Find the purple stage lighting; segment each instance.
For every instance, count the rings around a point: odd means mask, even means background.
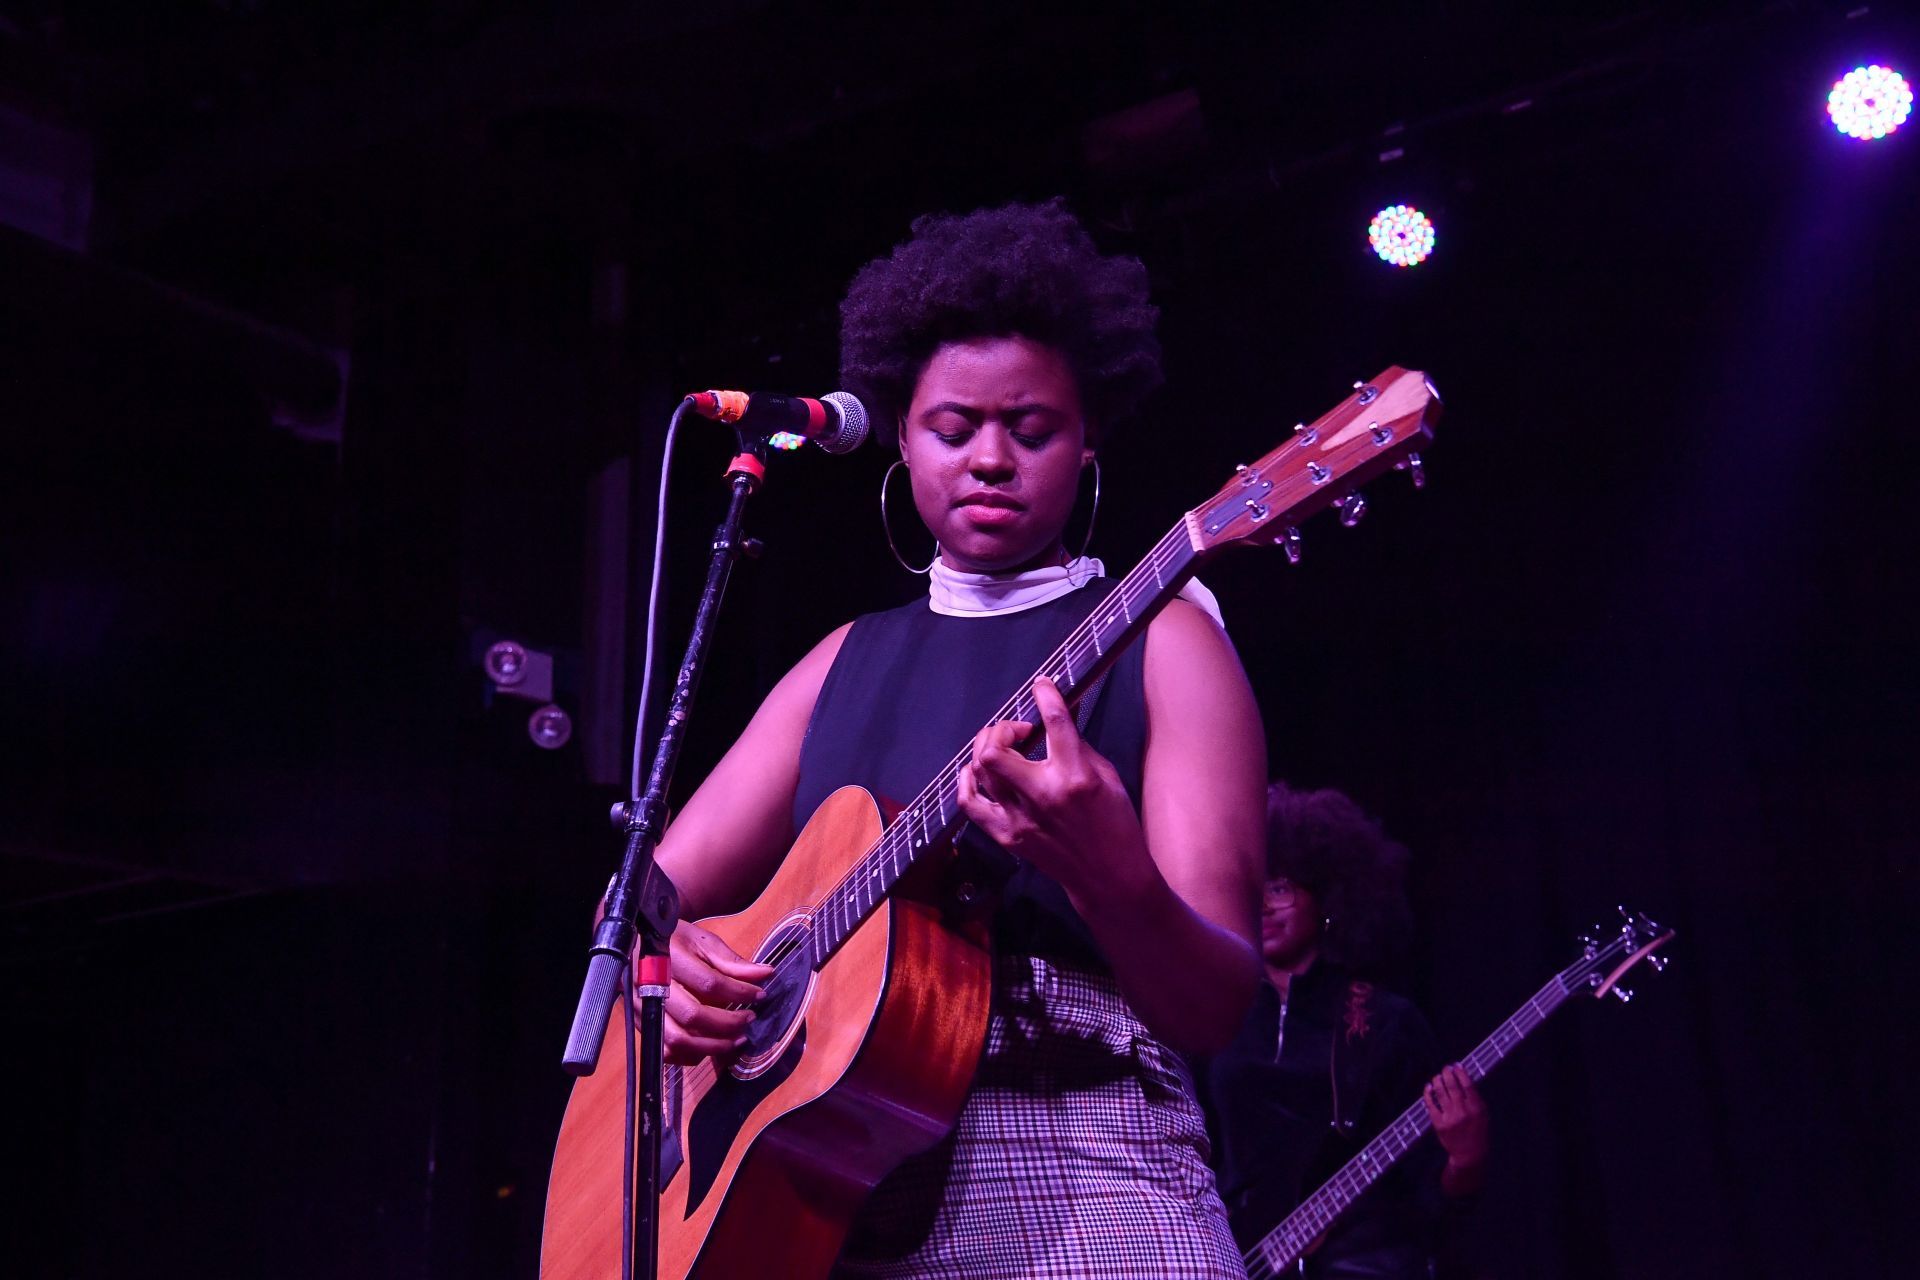
[[[1403,204],[1386,207],[1375,215],[1368,229],[1368,239],[1375,253],[1384,261],[1397,267],[1410,267],[1419,264],[1432,254],[1435,243],[1435,228],[1431,220],[1416,208]]]
[[[1905,78],[1891,68],[1875,64],[1857,68],[1835,83],[1828,97],[1828,113],[1841,133],[1860,140],[1872,140],[1884,137],[1898,129],[1912,111],[1913,92]]]

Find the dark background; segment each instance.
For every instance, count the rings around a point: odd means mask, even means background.
[[[557,1063],[582,968],[589,912],[617,852],[599,817],[623,784],[641,581],[664,416],[680,392],[719,384],[819,393],[834,384],[838,292],[920,212],[1066,193],[1105,246],[1146,260],[1162,310],[1170,388],[1107,453],[1097,552],[1117,571],[1246,461],[1389,362],[1429,370],[1449,401],[1424,493],[1383,481],[1359,530],[1310,525],[1304,565],[1246,552],[1207,570],[1261,698],[1276,775],[1350,790],[1415,850],[1418,932],[1405,983],[1460,1053],[1574,955],[1573,934],[1623,900],[1679,927],[1674,966],[1632,1005],[1572,1008],[1490,1081],[1497,1163],[1474,1230],[1475,1273],[1495,1278],[1886,1275],[1908,1266],[1915,891],[1915,310],[1916,124],[1873,146],[1838,137],[1822,109],[1836,77],[1874,59],[1920,72],[1920,29],[1898,5],[1747,4],[1676,7],[1136,5],[1045,12],[999,0],[903,15],[890,6],[283,3],[257,0],[118,6],[0,2],[0,568],[8,761],[0,786],[0,956],[7,998],[9,1275],[532,1276],[548,1160],[567,1085]],[[782,459],[750,519],[768,552],[738,571],[680,778],[697,781],[777,675],[835,622],[912,595],[875,527],[881,452]],[[666,646],[676,655],[721,493],[722,436],[687,431],[674,483]],[[524,731],[533,704],[492,694],[476,659],[500,635],[554,654],[573,742],[544,753]],[[1438,254],[1414,272],[1387,269],[1363,245],[1370,213],[1404,199],[1436,218]]]

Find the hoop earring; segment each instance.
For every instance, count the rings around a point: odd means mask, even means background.
[[[1085,559],[1094,532],[1101,495],[1101,472],[1097,456],[1091,460],[1095,476],[1095,488],[1088,526],[1079,552],[1075,559]]]
[[[924,566],[916,569],[907,562],[898,549],[892,533],[887,503],[887,493],[894,470],[906,465],[904,460],[895,460],[884,475],[880,495],[880,506],[883,530],[890,550],[897,563],[910,574],[921,575],[929,573],[934,559],[938,557],[940,544],[936,541],[933,558]]]

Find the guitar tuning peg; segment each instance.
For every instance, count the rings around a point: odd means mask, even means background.
[[[1660,954],[1655,954],[1648,957],[1648,961],[1655,972],[1662,973],[1666,970],[1670,961],[1667,956]]]
[[[1410,452],[1404,460],[1394,463],[1394,470],[1409,473],[1414,489],[1423,489],[1428,481],[1422,460],[1418,452]]]
[[[1299,565],[1303,553],[1301,538],[1297,527],[1289,526],[1279,540],[1285,555],[1290,565]]]
[[[1345,527],[1351,528],[1357,525],[1366,514],[1367,504],[1363,496],[1359,492],[1355,491],[1336,501],[1335,505],[1340,511],[1341,524]]]
[[[1612,994],[1623,1003],[1630,1003],[1634,997],[1634,993],[1631,989],[1624,986],[1616,986],[1612,988]]]

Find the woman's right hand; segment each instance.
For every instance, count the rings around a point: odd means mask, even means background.
[[[750,1007],[763,994],[761,985],[775,972],[772,967],[744,959],[716,935],[691,922],[681,922],[670,940],[671,985],[664,1016],[664,1047],[667,1061],[688,1066],[710,1057],[731,1055],[740,1047],[753,1014]]]

